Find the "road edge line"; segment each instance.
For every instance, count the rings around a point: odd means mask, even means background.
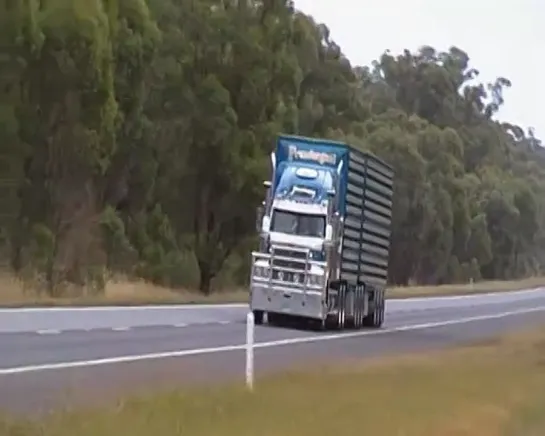
[[[478,316],[458,318],[458,319],[386,328],[379,330],[367,330],[332,334],[308,336],[263,342],[255,342],[254,349],[269,348],[283,346],[342,339],[349,339],[359,337],[383,335],[387,334],[441,327],[502,318],[510,316],[541,312],[545,311],[545,305],[532,308],[516,310]],[[22,366],[7,368],[0,368],[0,376],[12,375],[50,370],[67,369],[100,366],[110,364],[128,363],[149,360],[157,360],[165,358],[175,358],[235,351],[242,351],[246,350],[246,343],[241,344],[197,349],[182,350],[167,352],[122,356],[81,361],[63,362],[47,364]]]

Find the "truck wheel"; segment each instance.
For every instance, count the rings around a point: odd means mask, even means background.
[[[275,312],[267,312],[267,321],[269,325],[279,327],[285,327],[289,319],[284,314]]]
[[[276,313],[268,312],[267,313],[267,323],[270,325],[275,326],[278,322],[278,317]]]
[[[264,316],[264,312],[260,310],[254,310],[253,313],[254,317],[254,321],[255,325],[262,325],[263,323]]]
[[[346,306],[346,285],[341,284],[339,288],[338,303],[338,309],[336,323],[336,327],[338,330],[342,330],[345,328],[346,316],[345,308]]]
[[[346,314],[344,304],[343,306],[339,312],[338,326],[339,330],[343,330],[345,328],[346,324]]]
[[[344,308],[339,308],[337,314],[333,320],[332,327],[336,330],[343,330],[345,327],[345,321],[346,321]]]
[[[310,326],[313,331],[325,331],[327,327],[327,320],[325,319],[314,319],[310,320]]]
[[[361,288],[361,293],[360,298],[361,296],[360,307],[359,326],[360,330],[364,326],[365,312],[367,305],[367,300],[368,296],[364,285],[362,285]]]
[[[357,286],[356,291],[356,299],[354,319],[354,328],[359,330],[362,326],[363,316],[363,311],[364,301],[365,295],[361,286]]]
[[[366,316],[363,321],[363,325],[367,327],[377,328],[381,328],[384,322],[385,314],[385,307],[384,290],[375,290],[374,297],[374,306],[373,311]]]
[[[385,317],[385,300],[384,296],[385,294],[383,290],[382,289],[379,293],[380,297],[379,298],[379,309],[377,315],[377,320],[374,327],[378,328],[382,327]]]
[[[353,310],[350,316],[346,317],[345,326],[350,329],[357,329],[358,318],[359,314],[359,309],[360,301],[359,303],[360,295],[360,291],[359,286],[356,286],[353,291]]]

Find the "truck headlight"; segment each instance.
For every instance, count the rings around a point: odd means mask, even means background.
[[[255,269],[255,275],[262,278],[267,278],[269,275],[269,267],[265,266],[256,266]]]
[[[308,284],[311,286],[323,286],[323,281],[324,277],[323,275],[311,274],[308,277]]]
[[[316,261],[324,261],[325,259],[325,254],[323,250],[314,250],[310,251],[310,259]]]

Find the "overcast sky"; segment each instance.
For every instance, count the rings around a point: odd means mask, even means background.
[[[487,82],[501,75],[511,80],[513,85],[505,94],[505,104],[498,116],[499,119],[513,122],[525,128],[532,126],[536,129],[536,135],[545,142],[545,114],[540,113],[540,104],[545,98],[545,0],[333,0],[295,0],[296,7],[328,26],[334,39],[353,64],[368,65],[386,49],[390,49],[395,55],[405,48],[415,50],[422,45],[429,45],[439,50],[445,50],[454,45],[466,51],[471,59],[471,65],[481,71],[480,80]]]

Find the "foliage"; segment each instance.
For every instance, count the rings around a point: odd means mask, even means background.
[[[294,9],[292,1],[188,0],[0,0],[0,180],[2,211],[0,222],[5,249],[2,253],[18,273],[31,269],[43,278],[50,293],[56,293],[64,282],[84,286],[96,282],[97,270],[123,271],[174,287],[198,285],[205,294],[221,285],[243,284],[247,277],[248,253],[254,243],[255,207],[263,198],[261,181],[267,177],[267,158],[278,132],[337,138],[371,151],[391,162],[397,170],[390,275],[392,284],[436,284],[484,279],[506,279],[541,273],[545,263],[545,152],[532,131],[494,119],[504,100],[502,91],[512,83],[502,76],[490,84],[481,84],[466,52],[454,46],[443,52],[427,46],[395,55],[386,51],[371,66],[352,66],[323,24]]]

